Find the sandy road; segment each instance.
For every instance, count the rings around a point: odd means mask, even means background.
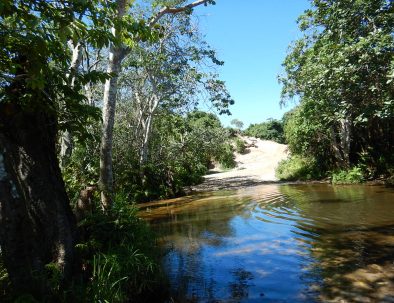
[[[288,157],[287,145],[277,143],[272,141],[262,140],[250,137],[242,137],[250,146],[244,154],[236,154],[235,162],[237,162],[237,166],[233,169],[226,171],[216,168],[210,171],[209,174],[204,177],[204,182],[197,186],[191,188],[192,191],[200,191],[224,189],[233,189],[247,186],[273,182],[277,181],[275,174],[275,169],[280,161]]]

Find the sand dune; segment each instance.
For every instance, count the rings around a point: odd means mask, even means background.
[[[275,174],[275,169],[280,161],[288,157],[287,145],[277,143],[273,141],[262,140],[251,137],[241,137],[250,146],[244,154],[236,154],[235,162],[237,162],[237,166],[233,169],[225,171],[218,168],[210,170],[209,174],[204,177],[205,181],[201,184],[192,188],[193,191],[211,190],[224,189],[229,188],[229,189],[242,187],[250,185],[273,182],[277,181]]]

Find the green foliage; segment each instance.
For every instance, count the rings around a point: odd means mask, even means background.
[[[281,180],[291,181],[302,180],[302,181],[320,178],[321,176],[316,162],[313,158],[309,158],[303,157],[296,155],[294,155],[289,158],[281,161],[276,169],[276,177]]]
[[[86,126],[92,120],[97,120],[100,115],[100,110],[84,103],[85,97],[82,93],[82,86],[88,81],[97,82],[106,80],[110,75],[98,71],[82,73],[78,73],[70,68],[71,54],[68,42],[76,43],[82,37],[89,36],[90,28],[84,21],[89,16],[93,18],[97,13],[96,7],[87,3],[80,3],[76,5],[70,2],[60,5],[55,1],[51,2],[41,1],[14,1],[0,6],[0,22],[2,26],[0,33],[0,102],[10,104],[18,110],[44,112],[57,117],[59,129],[68,129],[73,131],[74,135],[82,139],[85,135]],[[109,41],[111,34],[101,36],[103,40]],[[92,26],[99,26],[93,22]]]
[[[159,255],[154,236],[145,222],[137,216],[137,207],[126,202],[124,194],[117,194],[113,208],[107,215],[98,210],[91,216],[82,221],[80,227],[86,234],[87,242],[78,245],[84,268],[89,271],[90,281],[85,288],[85,300],[93,302],[123,302],[127,299],[137,302],[149,302],[143,296],[155,295],[159,297],[162,292],[154,293],[164,283],[159,262]]]
[[[231,127],[226,127],[225,130],[226,132],[230,138],[234,138],[237,137],[238,133],[239,135],[239,130],[236,129]]]
[[[62,282],[63,275],[60,268],[58,264],[54,263],[50,263],[45,265],[45,267],[47,274],[46,280],[49,284],[50,288],[53,293],[59,293],[60,289],[60,286]]]
[[[361,183],[364,181],[364,177],[362,169],[359,167],[353,167],[353,168],[346,170],[340,170],[336,172],[332,173],[332,183],[335,184],[354,184]]]
[[[236,163],[234,157],[234,151],[232,145],[227,143],[227,144],[222,145],[218,153],[215,158],[223,169],[230,169],[235,167]]]
[[[214,52],[203,42],[198,49],[189,47],[181,37],[189,37],[193,43],[197,35],[192,35],[190,21],[184,14],[173,23],[181,24],[180,30],[173,36],[177,49],[157,57],[153,50],[168,48],[154,44],[161,38],[165,27],[158,25],[152,29],[145,20],[138,20],[137,14],[146,17],[145,12],[132,11],[119,19],[117,12],[117,1],[73,1],[65,2],[40,0],[14,1],[4,0],[0,5],[0,110],[21,111],[50,114],[54,134],[59,130],[69,130],[73,135],[75,144],[71,158],[62,171],[70,199],[75,203],[81,190],[87,185],[97,183],[99,171],[98,135],[101,127],[97,124],[101,113],[99,107],[90,106],[99,98],[88,99],[84,86],[102,83],[115,75],[103,72],[101,51],[106,52],[110,45],[124,47],[125,52],[133,50],[137,52],[145,50],[142,65],[151,72],[153,67],[164,73],[155,74],[154,78],[160,78],[155,89],[166,92],[160,97],[165,101],[157,114],[163,121],[153,128],[156,136],[152,141],[149,161],[143,165],[138,164],[138,147],[132,142],[134,129],[121,130],[123,125],[116,125],[115,170],[116,181],[115,186],[119,193],[113,208],[107,214],[95,209],[92,215],[81,222],[79,229],[81,242],[75,246],[82,264],[81,273],[76,273],[69,289],[63,289],[62,272],[54,263],[47,264],[45,280],[56,297],[47,301],[74,302],[105,302],[144,301],[151,302],[158,299],[159,291],[149,298],[144,295],[160,284],[161,277],[155,240],[147,226],[136,215],[137,209],[128,203],[130,196],[135,201],[169,196],[181,192],[182,186],[199,182],[209,163],[224,148],[222,128],[218,119],[213,115],[195,112],[185,116],[185,107],[196,107],[188,98],[194,97],[199,90],[206,92],[213,106],[221,113],[229,113],[229,105],[234,104],[224,84],[215,74],[195,69],[198,62],[208,58],[215,64],[221,65]],[[82,64],[71,65],[72,53],[70,47],[81,43],[83,47]],[[159,1],[158,8],[170,5],[181,6],[185,1]],[[22,302],[35,301],[31,295],[22,295],[16,300]],[[8,275],[4,274],[0,267],[0,285],[8,283]],[[97,54],[97,63],[92,62],[91,52]],[[130,9],[134,1],[129,1],[126,10]],[[130,55],[132,64],[139,61]],[[115,36],[110,29],[116,28]],[[213,0],[204,3],[215,4]]]
[[[283,84],[282,103],[295,97],[300,99],[300,104],[290,115],[285,123],[285,132],[290,151],[294,154],[315,158],[324,171],[339,169],[345,170],[349,166],[365,165],[369,169],[370,177],[377,177],[381,174],[385,174],[391,162],[394,139],[392,129],[394,122],[392,77],[394,37],[393,33],[394,17],[392,13],[394,6],[393,1],[367,0],[354,1],[344,0],[336,1],[312,1],[312,8],[306,11],[298,20],[300,28],[304,36],[292,44],[289,53],[284,62],[285,74],[279,80]],[[389,165],[380,165],[385,162]]]
[[[191,112],[184,116],[163,110],[158,112],[152,131],[152,138],[149,145],[149,153],[148,160],[142,169],[144,178],[141,178],[141,168],[138,162],[138,146],[133,145],[134,141],[127,141],[132,130],[121,126],[122,121],[117,122],[119,126],[114,129],[117,139],[114,146],[114,169],[117,181],[116,185],[118,189],[128,194],[132,200],[140,202],[161,198],[176,196],[183,193],[183,187],[200,183],[206,173],[211,162],[215,160],[221,162],[226,166],[233,167],[233,151],[229,143],[229,134],[223,129],[219,120],[214,114],[197,111]]]
[[[325,126],[319,116],[319,111],[314,102],[307,102],[306,100],[285,115],[284,124],[284,132],[289,151],[294,155],[299,155],[300,157],[313,158],[319,163],[319,167],[323,172],[332,167],[334,162],[329,130]]]
[[[244,140],[238,137],[236,138],[235,139],[235,149],[237,153],[241,154],[245,153],[246,149],[246,145]]]
[[[283,123],[280,121],[274,119],[270,119],[266,122],[265,122],[257,124],[252,124],[244,131],[244,135],[259,138],[265,140],[271,140],[280,143],[285,143],[283,127]]]
[[[75,144],[72,155],[67,164],[62,169],[62,173],[69,199],[73,205],[78,198],[81,190],[87,186],[96,184],[99,177],[99,135],[100,129],[96,122],[86,132],[88,135],[84,141],[78,140]]]
[[[237,119],[232,119],[230,123],[235,126],[238,130],[241,130],[243,128],[244,124],[243,122]]]
[[[115,256],[110,256],[103,254],[98,254],[93,257],[93,267],[91,287],[90,290],[93,302],[123,302],[127,299],[121,289],[121,283],[126,280],[127,280],[127,276],[122,277],[118,278],[120,264]]]

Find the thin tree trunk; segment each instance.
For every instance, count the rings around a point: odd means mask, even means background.
[[[66,280],[70,275],[73,258],[75,221],[71,210],[59,167],[55,149],[57,117],[38,109],[23,109],[12,103],[0,105],[0,244],[5,265],[14,289],[18,293],[29,293],[35,295],[38,299],[47,294],[49,288],[45,278],[46,271],[45,265],[51,263],[56,264]]]
[[[149,102],[149,106],[147,116],[144,125],[142,143],[140,151],[140,165],[141,169],[146,163],[148,158],[148,152],[150,136],[152,128],[152,122],[154,114],[155,113],[159,103],[159,99],[155,93]],[[155,83],[153,86],[156,94],[157,91]]]
[[[139,160],[141,169],[147,162],[148,156],[148,152],[149,142],[152,124],[152,116],[153,115],[149,114],[145,123],[145,128],[143,133],[143,137],[140,152],[140,158]]]
[[[334,130],[334,128],[332,125],[330,128],[331,140],[331,144],[334,150],[335,158],[336,158],[338,163],[342,166],[343,160],[343,156],[340,149],[340,144],[338,143],[337,136]]]
[[[115,113],[117,93],[117,86],[118,74],[121,70],[121,64],[124,57],[124,50],[122,45],[117,45],[111,44],[109,54],[109,60],[107,72],[113,74],[113,76],[105,82],[102,114],[103,120],[100,154],[100,177],[101,201],[101,205],[104,210],[109,209],[112,204],[113,186],[113,169],[112,158],[113,136],[113,130],[115,117]],[[117,0],[117,18],[122,18],[126,11],[127,0]],[[112,32],[115,37],[119,34],[112,27]]]
[[[65,167],[69,161],[71,157],[73,148],[73,140],[71,132],[69,130],[65,130],[65,131],[61,133],[60,146],[60,165],[61,167]]]
[[[345,118],[340,120],[340,143],[343,156],[343,161],[345,168],[348,168],[350,164],[350,154],[351,134],[351,124],[348,118]]]
[[[111,79],[107,80],[105,84],[103,106],[103,122],[101,143],[100,156],[100,176],[101,198],[102,209],[108,209],[112,203],[113,183],[112,155],[113,137],[113,130],[114,124],[117,93],[117,87],[118,73],[120,72],[120,68],[122,57],[122,49],[118,47],[112,46],[110,52],[109,65],[107,71],[109,73],[113,73],[114,75]]]
[[[332,145],[334,150],[335,156],[341,168],[349,168],[350,162],[350,158],[351,136],[351,122],[347,119],[341,119],[339,122],[339,132],[338,134],[335,132],[333,127],[330,128]]]
[[[67,164],[72,154],[73,148],[73,139],[72,134],[68,129],[61,134],[60,145],[60,164],[63,168]],[[75,85],[75,75],[81,63],[82,57],[82,44],[79,40],[75,46],[71,42],[69,43],[72,48],[72,58],[70,68],[70,73],[66,76],[69,80],[71,76],[71,81],[70,85],[73,89]]]

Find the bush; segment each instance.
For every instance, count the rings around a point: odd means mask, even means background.
[[[364,180],[364,176],[361,168],[359,167],[354,167],[348,170],[342,170],[332,173],[332,183],[335,184],[353,184],[362,183]]]
[[[234,159],[234,152],[233,147],[229,144],[225,144],[221,147],[219,155],[214,159],[219,162],[220,166],[224,169],[230,169],[235,167],[236,165],[236,163]]]
[[[240,138],[237,137],[235,140],[235,149],[237,153],[241,154],[245,153],[246,148],[245,141]]]
[[[244,132],[245,135],[262,139],[263,140],[271,140],[280,143],[285,143],[283,124],[282,122],[274,119],[269,119],[265,122],[264,122],[257,124],[251,124]]]
[[[51,290],[41,302],[74,302],[78,303],[87,302],[134,302],[139,303],[163,301],[168,297],[168,286],[160,265],[160,251],[156,243],[155,237],[146,222],[137,216],[137,207],[126,202],[125,195],[116,194],[113,209],[104,214],[99,208],[95,209],[92,214],[80,222],[78,228],[79,238],[75,248],[75,265],[72,280],[67,282],[67,287],[63,284],[62,276],[56,264],[50,263],[46,265],[48,277],[46,277]],[[12,288],[0,254],[0,302],[37,302],[31,294],[16,294],[12,292]]]
[[[389,170],[389,175],[386,180],[385,182],[387,186],[394,187],[394,169],[390,169],[392,170]]]
[[[239,130],[236,129],[231,127],[226,127],[225,130],[226,132],[228,137],[230,138],[234,138],[239,134]]]
[[[297,156],[299,155],[295,155],[285,160],[280,161],[276,170],[276,177],[281,180],[295,181],[296,180],[308,180],[321,178],[317,165],[316,161],[312,158]]]
[[[159,260],[159,250],[156,244],[155,238],[148,226],[143,220],[137,217],[137,208],[125,202],[125,195],[118,194],[115,199],[113,208],[109,213],[105,214],[99,210],[81,222],[80,229],[85,236],[86,241],[77,245],[82,265],[85,270],[85,276],[89,277],[88,281],[84,282],[82,294],[79,302],[123,302],[127,301],[138,302],[150,302],[149,296],[165,296],[163,291],[157,292],[162,286],[164,280]]]

